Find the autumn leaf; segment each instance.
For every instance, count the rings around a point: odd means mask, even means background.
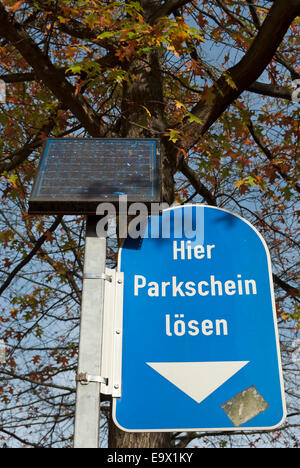
[[[10,262],[9,258],[4,258],[4,264],[5,268],[9,268],[11,266],[11,262]]]
[[[41,358],[41,356],[37,355],[32,359],[33,364],[38,364],[36,363],[40,362]]]
[[[121,61],[127,60],[129,62],[133,54],[134,55],[136,52],[136,45],[134,41],[130,41],[128,45],[120,47],[116,52],[115,54],[120,60]]]
[[[170,141],[173,141],[171,142],[176,143],[176,141],[180,139],[180,134],[181,136],[180,132],[174,129],[169,129],[169,132],[165,134],[167,135],[165,136],[168,136]]]
[[[186,108],[185,104],[177,100],[176,99],[175,104],[176,108],[178,109],[182,109],[186,110]]]
[[[202,122],[202,118],[201,120],[199,117],[192,113],[188,112],[187,113],[187,114],[189,122],[195,122],[199,124],[203,123]]]
[[[58,19],[61,24],[64,24],[70,21],[70,18],[66,18],[61,16],[58,16]]]
[[[142,106],[143,110],[144,108],[149,117],[153,117],[152,116],[150,112],[147,108],[148,107]]]
[[[187,152],[182,148],[179,148],[179,150],[184,156],[187,160],[189,159],[188,156]]]
[[[53,241],[53,233],[52,235],[51,231],[47,230],[44,234],[46,238],[46,241],[52,243]]]
[[[17,2],[12,5],[12,6],[6,8],[10,11],[14,13],[20,8],[25,1],[26,0],[21,0]]]
[[[168,46],[167,49],[168,50],[173,52],[176,57],[179,57],[179,54],[174,46]]]
[[[79,94],[81,89],[82,89],[83,83],[82,81],[79,81],[76,83],[74,96],[76,97]]]
[[[224,76],[226,81],[230,87],[236,90],[238,90],[238,88],[232,77],[228,72],[224,72],[223,75]]]

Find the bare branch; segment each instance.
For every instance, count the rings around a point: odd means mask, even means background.
[[[30,261],[35,255],[46,241],[47,237],[46,233],[39,238],[34,247],[31,251],[14,269],[8,276],[7,278],[0,288],[0,295],[4,292],[11,283],[17,274],[24,266],[30,262]],[[51,233],[53,233],[59,225],[61,221],[62,217],[63,216],[58,216],[55,220],[51,227],[47,230]]]
[[[292,286],[280,278],[279,277],[278,275],[274,274],[273,275],[273,279],[275,283],[275,284],[288,293],[288,295],[298,300],[300,296],[300,292],[299,288],[296,288]]]
[[[50,115],[49,119],[44,122],[44,124],[34,139],[30,142],[26,143],[23,147],[19,149],[9,156],[11,161],[2,163],[0,160],[0,174],[5,171],[10,171],[17,168],[19,166],[27,159],[34,150],[40,147],[43,143],[46,137],[48,136],[55,126],[55,117],[60,107],[58,107],[52,115]]]
[[[256,10],[255,6],[253,2],[253,0],[247,0],[248,6],[249,6],[249,10],[253,20],[253,22],[257,29],[259,30],[261,26],[259,17]]]
[[[204,185],[200,180],[199,176],[198,175],[186,162],[182,157],[182,159],[181,164],[179,169],[185,176],[189,181],[196,191],[204,198],[207,203],[213,206],[216,206],[216,200],[211,193]]]
[[[15,439],[19,442],[23,444],[25,446],[30,446],[34,448],[41,448],[38,444],[32,443],[22,438],[2,427],[0,427],[0,432],[9,436]]]
[[[17,83],[30,81],[34,81],[36,78],[34,73],[32,72],[27,72],[25,73],[10,73],[2,75],[0,75],[0,79],[4,81],[6,83]]]
[[[168,0],[147,19],[150,24],[154,24],[158,19],[169,15],[174,12],[179,8],[182,7],[191,2],[191,0]]]
[[[263,140],[255,129],[251,120],[249,120],[249,122],[247,126],[252,137],[258,146],[267,158],[271,163],[274,168],[283,179],[291,183],[295,188],[298,193],[300,193],[300,186],[292,180],[290,178],[286,172],[284,172],[280,166],[273,160],[275,159],[271,152],[267,147],[263,141]]]
[[[263,83],[256,81],[249,86],[247,90],[254,93],[262,95],[276,98],[280,98],[292,101],[292,95],[293,91],[291,89],[281,86]]]
[[[74,393],[74,388],[58,385],[50,383],[42,382],[35,380],[31,378],[26,375],[22,375],[20,376],[12,372],[5,370],[3,370],[0,372],[4,375],[18,379],[38,386],[42,386],[61,390],[71,393]]]

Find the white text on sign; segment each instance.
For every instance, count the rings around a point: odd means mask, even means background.
[[[134,275],[134,296],[147,296],[151,298],[164,297],[192,297],[197,295],[202,297],[211,296],[230,296],[257,295],[257,286],[256,282],[253,278],[249,279],[243,278],[242,274],[238,273],[235,278],[223,280],[218,279],[212,273],[209,277],[196,281],[179,281],[176,276],[172,276],[168,281],[154,281],[141,274]],[[195,320],[187,320],[183,313],[173,315],[167,314],[165,317],[165,334],[168,336],[182,336],[186,335],[195,336],[199,335],[208,336],[227,336],[229,333],[227,320],[223,318],[213,320],[207,319],[201,321]],[[206,259],[211,260],[213,255],[217,252],[216,245],[213,244],[192,246],[191,241],[174,241],[172,248],[173,260],[181,261],[188,261],[193,259],[200,260]]]

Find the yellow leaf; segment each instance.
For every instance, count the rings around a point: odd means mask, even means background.
[[[176,100],[175,103],[176,108],[178,108],[178,109],[182,108],[186,109],[186,106],[182,103],[181,102]]]
[[[145,110],[149,116],[149,117],[153,117],[152,116],[149,110],[144,106],[142,106],[144,110],[145,108]]]
[[[174,46],[169,46],[168,45],[167,50],[169,50],[173,51],[174,55],[177,57],[179,57],[179,55]]]
[[[177,139],[178,141],[180,137],[180,132],[176,130],[172,129],[169,129],[169,133],[166,133],[164,134],[170,138],[168,139],[174,143],[176,143]]]

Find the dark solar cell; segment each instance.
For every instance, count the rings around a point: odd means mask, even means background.
[[[160,201],[160,162],[158,140],[149,139],[70,139],[48,139],[46,143],[29,204],[29,213],[59,213],[94,214],[97,205],[102,201],[110,201],[117,202],[119,195],[127,195],[129,202],[140,201]]]

